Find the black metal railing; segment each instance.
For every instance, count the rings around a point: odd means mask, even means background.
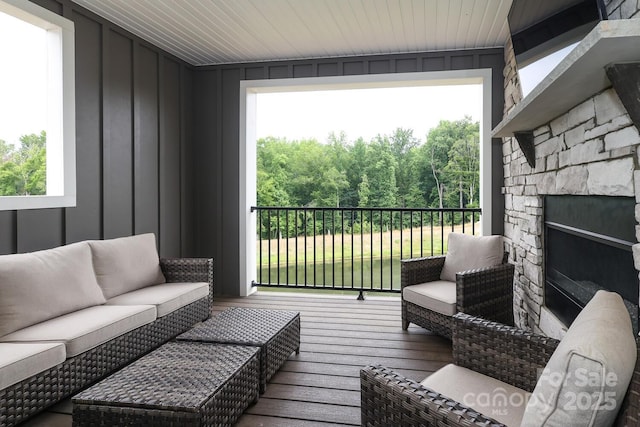
[[[481,210],[473,208],[463,209],[357,208],[260,207],[259,207],[251,207],[252,212],[256,212],[257,229],[257,279],[252,286],[287,288],[323,289],[359,291],[400,292],[400,259],[435,255],[446,253],[448,232],[455,231],[472,234],[477,234]]]

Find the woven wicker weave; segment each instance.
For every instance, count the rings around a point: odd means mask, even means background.
[[[540,368],[544,368],[559,342],[554,339],[538,335],[509,326],[459,313],[453,316],[453,355],[454,363],[500,380],[528,391],[533,391]],[[363,426],[387,426],[392,425],[415,426],[503,426],[496,421],[477,412],[387,368],[380,366],[369,366],[361,370],[361,409]],[[640,426],[640,345],[639,341],[639,356],[633,376],[616,421],[616,426]]]
[[[456,274],[456,310],[509,325],[513,325],[513,284],[514,268],[512,264],[505,263],[497,266],[465,271]],[[437,334],[452,339],[452,317],[438,313],[407,301],[402,296],[402,327],[406,330],[410,322],[430,330]],[[408,286],[439,280],[446,256],[436,256],[401,260],[401,288]]]
[[[210,286],[210,296],[199,300],[150,323],[120,336],[86,352],[66,360],[61,364],[6,388],[0,390],[0,427],[12,426],[23,421],[51,405],[64,399],[153,349],[210,316],[213,287],[213,262],[209,259],[161,259],[161,266],[168,282],[208,282]]]
[[[267,383],[293,352],[299,353],[300,341],[300,317],[298,312],[289,311],[246,308],[229,308],[176,338],[182,340],[245,345],[260,347],[260,392],[264,393]]]
[[[251,403],[258,399],[258,347],[185,342],[172,342],[164,345],[74,397],[73,402],[73,425],[77,427],[86,426],[111,426],[120,425],[143,426],[231,426]]]

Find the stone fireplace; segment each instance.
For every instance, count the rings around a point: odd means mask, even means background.
[[[558,98],[557,104],[570,103],[569,107],[556,113],[543,111],[547,104],[550,110],[558,109],[549,93],[535,93],[522,100],[512,46],[505,46],[505,119],[494,131],[494,135],[503,137],[505,219],[504,226],[505,245],[511,261],[516,267],[514,286],[514,312],[516,325],[560,338],[575,315],[597,289],[603,288],[616,291],[624,296],[637,333],[640,250],[640,136],[635,119],[640,108],[636,106],[631,116],[602,70],[595,70],[592,76],[584,77],[583,58],[573,59],[577,65],[566,69],[577,76],[550,75],[548,85]],[[636,8],[619,18],[631,17],[640,18],[640,10]],[[623,28],[640,28],[640,20],[620,19],[634,24]],[[620,15],[621,1],[608,4]],[[569,100],[561,93],[566,90],[576,97]],[[561,84],[554,86],[556,77]],[[587,63],[591,60],[586,52]]]

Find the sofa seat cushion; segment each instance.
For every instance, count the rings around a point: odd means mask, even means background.
[[[106,299],[131,291],[148,286],[166,282],[165,278],[161,270],[156,245],[155,235],[150,233],[127,237],[105,240],[88,241],[93,257],[93,264],[98,283],[102,289]]]
[[[64,314],[95,305],[103,304],[105,299],[94,275],[90,248],[85,242],[81,242],[52,249],[28,253],[0,256],[0,336],[4,335]]]
[[[0,343],[0,389],[3,389],[26,379],[55,366],[63,362],[66,358],[65,347],[62,343]]]
[[[493,236],[476,236],[459,233],[450,233],[448,237],[448,246],[444,264],[442,269],[440,278],[441,280],[456,281],[456,273],[463,272],[469,270],[494,266],[502,263],[504,255],[504,249],[502,237],[497,235]]]
[[[416,285],[406,286],[403,290],[403,299],[417,305],[435,312],[450,316],[455,315],[457,311],[456,304],[456,282],[439,280]]]
[[[156,319],[156,308],[152,305],[120,306],[109,306],[104,305],[91,307],[31,326],[0,338],[0,342],[61,342],[65,344],[67,357],[75,356],[95,347],[132,330],[152,322]]]
[[[209,287],[208,283],[194,282],[196,283],[166,283],[144,288],[119,295],[107,301],[107,305],[155,305],[157,310],[157,317],[162,317],[174,311],[209,295]]]
[[[598,291],[578,315],[557,347],[539,378],[526,410],[522,425],[526,427],[541,426],[609,426],[613,424],[632,377],[636,362],[637,350],[629,313],[621,297],[614,292]]]
[[[529,397],[526,391],[501,381],[466,368],[457,366],[453,364],[449,364],[432,374],[420,383],[424,386],[466,406],[486,416],[494,419],[510,427],[516,427],[520,425]]]

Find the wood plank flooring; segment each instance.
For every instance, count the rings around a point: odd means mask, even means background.
[[[216,297],[213,314],[232,306],[293,310],[301,312],[301,354],[293,354],[269,383],[265,394],[260,397],[259,402],[248,409],[236,425],[243,427],[290,427],[360,425],[360,389],[359,370],[367,364],[381,364],[392,368],[416,380],[420,380],[451,361],[451,342],[413,325],[406,332],[401,329],[399,297],[369,297],[364,301],[357,301],[354,296],[342,296],[299,294],[263,291],[246,298],[232,298]],[[66,402],[26,424],[30,427],[71,427],[71,404]]]

